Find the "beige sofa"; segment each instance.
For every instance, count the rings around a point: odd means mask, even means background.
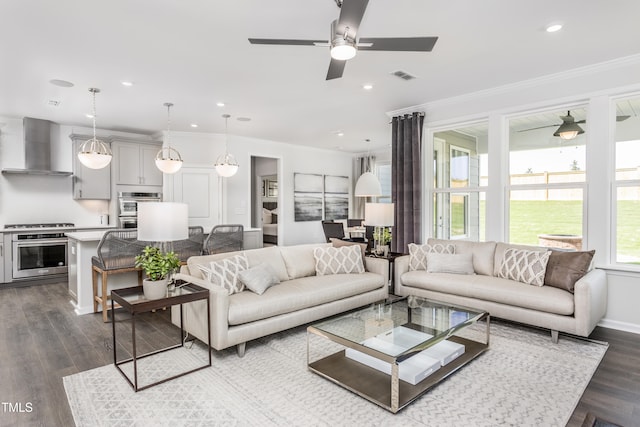
[[[317,275],[315,269],[314,248],[333,246],[329,243],[290,246],[275,246],[243,251],[191,257],[176,278],[197,284],[210,289],[211,333],[211,347],[219,350],[236,345],[240,356],[244,355],[246,342],[264,336],[369,304],[388,297],[388,261],[381,259],[364,257],[365,273]],[[280,283],[267,289],[262,295],[247,290],[229,295],[227,290],[206,280],[198,265],[209,265],[211,261],[232,257],[244,252],[250,268],[266,262],[280,278]],[[204,342],[207,342],[206,315],[206,303],[202,301],[185,305],[184,323],[187,331]],[[179,307],[172,307],[172,322],[179,326]]]
[[[552,340],[557,343],[558,331],[585,337],[589,336],[596,325],[605,315],[607,303],[607,284],[605,271],[597,269],[591,269],[575,283],[574,293],[548,285],[536,286],[498,277],[498,271],[506,250],[512,248],[544,251],[548,249],[543,248],[492,242],[473,242],[451,240],[429,239],[427,244],[455,245],[455,254],[472,254],[473,270],[474,274],[456,274],[421,270],[409,271],[410,255],[395,259],[394,274],[395,293],[402,296],[415,295],[435,300],[488,311],[492,316],[539,327],[551,330]]]

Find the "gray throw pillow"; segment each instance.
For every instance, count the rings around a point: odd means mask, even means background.
[[[280,281],[274,269],[268,263],[261,263],[253,267],[242,271],[238,273],[238,278],[244,285],[247,288],[256,294],[261,295],[270,287],[280,283]]]
[[[590,251],[576,252],[551,251],[547,266],[544,284],[550,286],[566,290],[573,294],[575,283],[587,273],[596,250]]]

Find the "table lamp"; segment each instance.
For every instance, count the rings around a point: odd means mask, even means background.
[[[368,226],[374,226],[374,237],[375,247],[384,246],[383,237],[384,231],[386,228],[394,225],[394,203],[365,203],[365,215],[364,224]]]
[[[161,202],[142,202],[138,204],[138,215],[137,236],[138,240],[164,243],[187,239],[188,237],[188,205],[183,203]]]

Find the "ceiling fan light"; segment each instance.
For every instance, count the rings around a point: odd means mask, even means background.
[[[356,54],[357,50],[354,43],[344,39],[337,39],[332,43],[331,52],[331,58],[338,60],[348,60],[353,58]]]
[[[572,122],[566,122],[561,125],[553,135],[559,137],[564,140],[570,140],[576,138],[579,134],[583,134],[584,130],[578,125]]]
[[[382,192],[381,185],[377,177],[373,173],[369,172],[365,172],[359,177],[355,187],[354,194],[355,197],[374,197],[381,196]]]

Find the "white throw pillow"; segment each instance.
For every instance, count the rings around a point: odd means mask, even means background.
[[[271,211],[266,209],[267,208],[263,208],[262,215],[262,223],[265,224],[271,224],[272,222],[272,213]]]
[[[473,255],[469,253],[467,254],[459,254],[437,253],[433,252],[426,254],[427,264],[427,272],[432,273],[442,273],[465,274],[472,275],[470,274],[475,274],[473,264]]]
[[[419,245],[411,242],[408,246],[410,255],[409,266],[409,271],[422,270],[427,270],[427,253],[436,253],[455,254],[455,246],[452,244],[436,244],[432,245],[426,244]]]
[[[338,248],[330,247],[322,247],[314,249],[314,254],[316,275],[344,274],[355,273],[365,273],[363,263],[361,250],[358,246],[352,245],[350,246],[343,246]]]
[[[551,251],[535,251],[520,249],[509,248],[504,253],[498,274],[498,277],[514,280],[520,282],[537,286],[543,286],[545,277],[547,265]]]
[[[242,254],[216,261],[212,261],[209,265],[209,267],[198,265],[204,276],[208,281],[225,289],[229,292],[229,295],[240,292],[244,290],[244,284],[238,280],[238,273],[248,268],[248,262],[246,256]]]
[[[251,291],[259,295],[261,295],[270,287],[280,283],[280,281],[273,267],[266,263],[261,263],[253,267],[239,272],[238,275],[238,279]]]

